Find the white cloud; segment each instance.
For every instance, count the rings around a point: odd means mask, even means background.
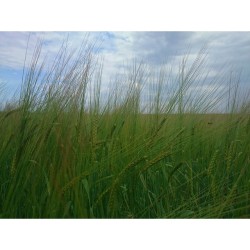
[[[41,56],[41,61],[44,57],[46,53],[51,56],[55,56],[63,42],[67,37],[67,32],[5,32],[0,32],[0,67],[5,68],[22,69],[24,64],[25,55],[27,44],[28,42],[27,61],[28,63],[31,58],[34,49],[39,39],[43,39],[43,44]],[[84,37],[84,33],[79,32],[75,32],[69,34],[69,47],[76,48],[80,46],[82,41]]]

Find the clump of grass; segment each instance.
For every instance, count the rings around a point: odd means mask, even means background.
[[[226,74],[222,74],[206,82],[206,59],[207,51],[204,46],[192,63],[186,55],[181,62],[178,76],[164,66],[152,73],[145,63],[133,62],[129,72],[121,79],[117,78],[106,97],[102,93],[102,69],[95,52],[95,43],[86,40],[76,54],[68,52],[66,43],[63,44],[53,62],[46,69],[47,61],[40,61],[42,43],[37,44],[31,63],[23,77],[23,82],[19,100],[9,107],[14,107],[0,113],[0,206],[0,215],[4,218],[181,218],[231,218],[250,217],[250,175],[248,167],[250,163],[249,110],[249,98],[240,104],[238,100],[239,82],[229,77],[229,88],[219,89],[218,84],[227,81]],[[215,114],[213,110],[228,99],[227,113]],[[212,86],[209,92],[198,91],[208,84]]]

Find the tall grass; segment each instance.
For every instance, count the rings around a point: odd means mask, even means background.
[[[77,53],[69,52],[63,44],[52,64],[40,60],[42,44],[38,43],[31,62],[24,75],[20,96],[18,100],[0,113],[0,214],[1,218],[245,218],[250,216],[250,132],[249,97],[243,102],[238,101],[239,82],[224,74],[209,78],[206,74],[206,47],[202,48],[193,62],[186,55],[179,65],[179,73],[175,75],[172,68],[162,67],[152,73],[147,65],[141,62],[133,62],[129,71],[121,78],[117,77],[110,86],[108,93],[103,94],[102,81],[102,66],[98,61],[94,44],[85,42]],[[223,103],[227,103],[227,113],[215,114],[215,110]],[[219,85],[228,82],[223,89]]]

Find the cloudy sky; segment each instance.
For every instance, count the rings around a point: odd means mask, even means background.
[[[241,81],[245,87],[249,87],[248,76],[250,69],[250,32],[90,32],[88,34],[91,39],[101,41],[100,48],[97,53],[104,59],[103,84],[108,84],[110,76],[118,72],[121,66],[135,58],[145,61],[152,67],[156,67],[164,63],[169,60],[178,64],[180,60],[188,52],[191,61],[197,54],[204,44],[208,43],[207,69],[215,75],[226,65],[229,71],[242,71]],[[29,37],[28,61],[38,38],[42,38],[44,42],[43,48],[43,52],[53,57],[57,52],[65,38],[68,36],[70,48],[75,48],[79,47],[86,33],[82,32],[16,32],[0,32],[0,83],[3,83],[5,87],[4,98],[9,97],[20,86],[28,37]]]

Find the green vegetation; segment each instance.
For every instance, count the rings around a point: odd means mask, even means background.
[[[204,79],[206,66],[206,51],[203,47],[191,65],[188,56],[184,58],[179,66],[179,73],[176,78],[171,70],[163,66],[156,73],[149,75],[149,68],[142,63],[134,63],[123,78],[116,77],[108,92],[104,93],[101,82],[102,66],[98,62],[93,44],[83,44],[77,56],[66,51],[64,44],[51,65],[39,61],[42,45],[38,44],[33,56],[32,62],[24,76],[20,97],[8,105],[0,114],[0,214],[1,218],[250,218],[250,130],[249,99],[239,99],[239,83],[236,78],[222,74],[209,79],[209,91]],[[215,114],[215,110],[222,103],[227,103],[227,112],[223,114]],[[217,88],[222,80],[229,81],[225,88]]]

